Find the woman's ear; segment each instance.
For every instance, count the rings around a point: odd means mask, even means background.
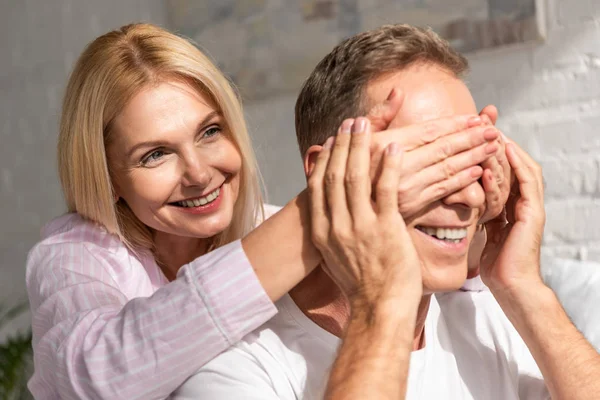
[[[112,184],[112,191],[113,203],[116,204],[120,198],[118,185],[113,181]]]
[[[312,145],[306,152],[304,156],[304,160],[303,161],[305,174],[307,178],[310,176],[313,170],[316,163],[317,158],[319,154],[322,149],[322,145]]]

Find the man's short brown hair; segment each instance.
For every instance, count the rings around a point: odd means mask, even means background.
[[[369,82],[385,74],[400,71],[416,63],[434,64],[444,68],[459,78],[468,70],[468,61],[432,30],[403,24],[396,25],[385,25],[377,29],[361,33],[345,40],[333,49],[315,68],[304,84],[297,100],[295,110],[295,123],[297,139],[302,156],[313,145],[322,143],[329,137],[335,134],[343,119],[365,115],[370,101],[364,96],[366,87]]]

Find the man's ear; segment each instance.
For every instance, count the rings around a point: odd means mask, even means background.
[[[404,101],[404,94],[397,88],[393,88],[384,102],[375,105],[369,112],[366,117],[370,120],[372,132],[379,132],[387,129],[398,113]]]
[[[492,125],[495,125],[498,117],[498,112],[497,108],[493,105],[488,105],[482,109],[479,115],[485,120],[487,116],[487,118]]]
[[[313,170],[316,163],[317,158],[322,149],[322,145],[312,145],[306,152],[304,156],[304,160],[303,161],[305,174],[307,178],[310,176]]]

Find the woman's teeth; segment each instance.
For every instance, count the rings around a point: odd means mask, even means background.
[[[217,188],[216,190],[204,197],[196,198],[198,199],[180,201],[175,203],[176,205],[189,208],[194,207],[202,206],[212,202],[219,196],[220,192],[220,188]]]
[[[463,228],[457,229],[441,228],[425,227],[417,226],[417,230],[418,229],[427,234],[441,240],[449,241],[455,243],[459,242],[467,236],[467,229]]]

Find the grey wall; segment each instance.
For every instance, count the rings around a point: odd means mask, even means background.
[[[76,58],[89,41],[108,30],[133,21],[146,21],[165,25],[167,20],[166,8],[163,0],[112,0],[92,1],[70,0],[3,0],[0,5],[0,177],[0,301],[6,299],[15,300],[25,298],[24,273],[26,253],[39,238],[39,229],[47,221],[65,211],[56,171],[55,152],[60,105],[67,77]],[[25,315],[15,326],[25,326],[29,321]],[[0,339],[8,332],[0,332]]]

